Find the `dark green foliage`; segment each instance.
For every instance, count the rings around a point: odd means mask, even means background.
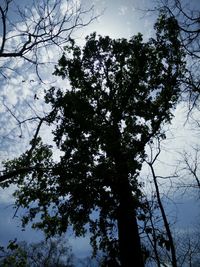
[[[91,234],[91,241],[94,249],[99,248],[107,252],[110,258],[115,258],[118,247],[118,225],[120,205],[126,207],[129,214],[133,217],[140,201],[141,188],[137,181],[137,177],[145,157],[145,145],[156,136],[164,137],[161,127],[166,122],[170,122],[172,117],[171,110],[177,102],[179,95],[179,79],[184,71],[184,66],[175,19],[167,21],[161,16],[156,25],[156,38],[144,44],[141,33],[128,40],[124,39],[114,40],[108,37],[96,36],[95,33],[87,37],[83,50],[72,41],[59,61],[54,74],[70,80],[70,88],[64,90],[52,88],[46,95],[46,102],[51,104],[52,110],[47,118],[48,124],[57,126],[53,133],[55,142],[62,155],[59,161],[53,163],[50,148],[39,141],[32,156],[31,165],[36,166],[26,175],[20,175],[16,181],[20,185],[19,190],[15,193],[17,204],[29,209],[24,224],[34,218],[37,213],[41,214],[41,220],[33,225],[44,229],[48,234],[63,233],[67,228],[68,224],[72,225],[77,236],[84,235],[88,228]],[[26,154],[9,164],[10,169],[17,168],[25,163]]]

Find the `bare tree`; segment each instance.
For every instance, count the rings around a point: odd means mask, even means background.
[[[10,150],[15,146],[15,151],[21,147],[23,142],[27,144],[27,138],[32,139],[32,132],[37,126],[40,121],[45,115],[43,101],[44,90],[48,88],[53,79],[49,73],[51,74],[55,63],[62,52],[63,47],[65,46],[73,34],[86,26],[96,18],[93,6],[84,6],[77,0],[43,0],[39,1],[35,0],[26,1],[10,0],[2,0],[0,3],[0,81],[1,85],[0,100],[1,105],[0,116],[1,131],[0,132],[0,157],[9,157]],[[48,85],[43,84],[47,79],[48,76]]]
[[[199,196],[200,194],[200,150],[199,146],[193,146],[190,151],[188,151],[184,150],[184,151],[180,153],[180,158],[178,161],[178,167],[176,171],[177,175],[179,178],[177,182],[176,181],[176,186],[180,193],[180,189],[182,194],[186,194],[188,190],[191,194],[192,192]]]
[[[152,175],[153,181],[155,188],[155,194],[157,199],[158,207],[159,207],[163,222],[166,231],[167,239],[167,240],[164,239],[163,241],[167,249],[171,251],[171,263],[173,267],[177,267],[177,260],[176,251],[174,243],[174,239],[170,228],[170,224],[168,220],[168,219],[164,206],[162,202],[159,185],[157,179],[158,179],[158,175],[157,177],[154,167],[154,164],[159,156],[161,151],[160,145],[160,141],[158,138],[157,143],[157,151],[155,155],[154,155],[152,147],[150,146],[151,151],[150,155],[149,160],[146,160],[146,162],[150,168],[151,173]],[[154,240],[154,242],[154,248],[156,245]]]
[[[29,62],[35,66],[37,74],[38,72],[38,65],[42,63],[42,54],[48,54],[49,50],[52,46],[57,47],[60,49],[66,44],[74,30],[87,25],[94,19],[94,12],[93,7],[87,8],[83,8],[79,2],[75,0],[67,0],[69,1],[57,0],[54,1],[48,0],[37,1],[37,0],[30,1],[28,6],[23,7],[16,4],[16,1],[12,0],[5,0],[0,4],[1,26],[0,53],[0,60],[3,61],[4,65],[1,64],[0,72],[4,77],[8,77],[4,72],[6,61],[11,58],[21,58]]]

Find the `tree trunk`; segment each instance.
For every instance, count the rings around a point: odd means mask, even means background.
[[[169,241],[169,243],[171,251],[172,261],[172,265],[173,267],[177,267],[177,264],[176,251],[174,243],[173,238],[171,231],[170,226],[168,222],[167,216],[161,200],[159,189],[155,172],[154,171],[153,165],[150,162],[149,165],[151,169],[153,177],[155,187],[156,191],[157,198],[159,206],[163,220],[166,231]]]
[[[119,244],[120,254],[121,266],[124,267],[144,267],[143,257],[142,252],[139,234],[137,222],[135,209],[133,203],[133,199],[128,184],[126,187],[121,185],[120,186],[121,188],[120,201],[118,213],[118,228]]]
[[[116,170],[117,176],[116,182],[113,186],[113,191],[115,191],[118,196],[119,203],[117,220],[118,226],[118,234],[120,255],[121,267],[144,267],[143,257],[140,240],[137,222],[136,215],[136,205],[134,202],[130,184],[129,185],[128,175],[127,156],[123,153],[121,148],[120,133],[117,123],[113,123],[114,126],[112,134],[112,154],[116,164]]]

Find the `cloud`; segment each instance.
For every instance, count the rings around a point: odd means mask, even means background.
[[[128,7],[126,6],[121,6],[117,9],[119,10],[119,15],[122,16],[126,15],[128,11]]]
[[[69,240],[70,242],[71,247],[72,245],[72,250],[77,254],[79,258],[84,258],[82,257],[90,256],[92,251],[92,249],[90,245],[90,240],[89,235],[84,236],[86,237],[80,237],[76,238],[71,236]]]
[[[66,15],[65,14],[69,15],[73,15],[73,14],[75,15],[77,10],[79,9],[81,5],[81,1],[79,0],[71,0],[69,1],[65,1],[61,3],[60,7],[60,11],[62,15]]]
[[[14,197],[12,195],[13,193],[16,188],[16,186],[14,185],[12,185],[8,188],[0,189],[0,205],[11,204],[13,201],[14,203]]]

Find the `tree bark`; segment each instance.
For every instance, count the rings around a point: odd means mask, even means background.
[[[122,152],[121,145],[121,135],[116,122],[113,123],[112,142],[112,149],[111,153],[113,156],[116,166],[116,172],[117,176],[114,184],[113,185],[113,191],[115,191],[118,196],[119,205],[118,210],[117,218],[118,228],[118,235],[120,255],[121,267],[144,267],[144,263],[137,222],[136,214],[136,210],[137,206],[134,200],[131,188],[128,177],[129,173],[129,169],[127,165],[127,156]]]
[[[143,257],[142,252],[139,234],[136,216],[136,209],[133,204],[133,199],[127,180],[127,185],[125,186],[120,185],[120,201],[118,213],[118,234],[119,240],[120,258],[122,267],[144,267]]]

